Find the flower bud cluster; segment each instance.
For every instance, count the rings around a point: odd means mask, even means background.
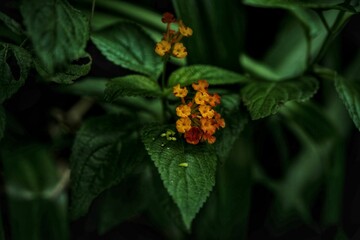
[[[176,21],[173,14],[169,13],[164,13],[162,18],[162,22],[167,24],[167,29],[163,36],[162,40],[156,44],[155,51],[159,56],[166,56],[171,54],[175,57],[179,58],[183,58],[187,56],[187,50],[185,46],[180,42],[183,37],[188,37],[193,34],[193,30],[189,27],[185,26],[182,20]],[[177,22],[178,22],[178,31],[171,30],[171,24]]]

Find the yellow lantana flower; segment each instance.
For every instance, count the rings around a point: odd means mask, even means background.
[[[176,110],[177,116],[182,117],[186,117],[190,116],[191,112],[191,108],[187,105],[181,105],[177,107]]]
[[[214,115],[214,111],[211,107],[210,105],[200,105],[199,108],[200,114],[201,112],[202,117],[207,118],[212,118]]]
[[[189,130],[191,129],[191,120],[187,117],[183,117],[181,118],[176,121],[176,128],[179,133],[184,133]]]
[[[164,40],[161,41],[156,44],[155,51],[159,56],[163,56],[170,51],[171,47],[171,44],[168,42]]]
[[[176,97],[180,97],[182,98],[186,97],[186,96],[188,93],[188,91],[186,87],[182,88],[181,89],[180,84],[178,84],[173,87],[173,92]]]
[[[193,30],[189,27],[185,26],[183,22],[181,21],[183,20],[179,20],[179,30],[182,35],[186,37],[192,36],[193,32]]]
[[[173,55],[174,56],[178,58],[183,58],[187,56],[187,54],[188,54],[186,49],[184,45],[183,44],[178,42],[179,43],[175,43],[173,49],[172,53]]]

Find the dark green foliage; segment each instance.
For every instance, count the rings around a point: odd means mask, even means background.
[[[24,18],[24,22],[26,26],[27,33],[31,40],[37,55],[40,59],[41,63],[48,69],[49,73],[53,73],[58,69],[62,69],[67,64],[83,56],[85,52],[84,50],[89,36],[89,23],[85,16],[79,11],[75,9],[65,0],[54,1],[40,0],[31,0],[27,1],[22,1],[21,12]]]
[[[100,30],[92,34],[92,40],[106,58],[116,64],[134,71],[145,74],[156,80],[160,74],[162,67],[161,59],[154,52],[154,42],[144,31],[140,26],[132,23],[124,22]]]
[[[355,206],[345,201],[356,201],[356,188],[349,185],[358,184],[357,163],[360,122],[359,46],[356,40],[360,2],[356,0],[243,0],[197,0],[159,1],[25,0],[17,2],[6,0],[0,13],[0,158],[1,164],[0,239],[23,240],[52,239],[56,240],[83,239],[250,239],[349,239],[355,231],[350,214],[359,215]],[[190,104],[192,112],[187,114],[193,125],[202,129],[199,102],[195,102],[192,84],[204,79],[210,84],[208,92],[222,98],[214,108],[225,119],[225,127],[216,130],[214,143],[201,142],[195,145],[189,144],[176,129],[176,121],[180,115],[178,105]],[[154,51],[156,43],[163,39],[167,25],[160,20],[163,11],[175,12],[175,18],[194,30],[192,36],[173,40],[183,42],[188,54],[185,59],[177,59],[170,54],[160,58]],[[187,97],[174,97],[173,87],[179,84],[188,89]],[[177,33],[178,27],[175,22],[170,28]]]
[[[170,126],[162,126],[153,125],[143,128],[142,137],[145,147],[158,170],[165,187],[173,198],[180,210],[182,217],[187,228],[191,229],[191,223],[195,216],[206,200],[211,190],[215,183],[215,177],[217,158],[213,147],[206,144],[202,144],[194,146],[187,144],[180,138],[175,141],[169,140],[159,135],[174,127]],[[187,167],[178,164],[187,163]]]

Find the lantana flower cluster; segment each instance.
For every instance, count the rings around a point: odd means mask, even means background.
[[[221,98],[217,93],[211,95],[208,91],[209,83],[205,80],[199,80],[198,82],[192,84],[192,88],[196,91],[192,99],[187,98],[188,94],[188,89],[185,87],[181,88],[180,83],[173,87],[173,92],[175,96],[181,98],[182,104],[176,108],[176,113],[179,118],[176,122],[176,128],[179,133],[184,134],[185,140],[189,143],[194,145],[206,141],[210,144],[213,144],[216,140],[214,133],[220,128],[225,128],[225,121],[217,111],[213,108],[219,104],[220,104]]]
[[[166,32],[165,32],[161,41],[156,44],[155,51],[159,56],[166,56],[171,54],[175,57],[180,58],[185,58],[188,54],[185,46],[180,42],[183,37],[188,37],[193,34],[193,30],[189,27],[185,26],[181,20],[177,21],[176,20],[173,14],[167,12],[163,14],[162,22],[167,24]],[[171,30],[171,24],[178,22],[178,31]]]

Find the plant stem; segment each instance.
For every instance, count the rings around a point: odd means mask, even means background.
[[[90,30],[92,27],[92,22],[94,14],[96,2],[96,0],[92,0],[91,16],[90,19]]]
[[[345,13],[344,11],[340,11],[338,14],[332,27],[330,29],[329,27],[326,21],[326,20],[322,14],[320,14],[320,18],[321,18],[325,28],[329,28],[326,37],[322,46],[318,54],[314,60],[313,63],[313,65],[320,61],[325,54],[333,39],[335,38],[336,34],[339,31],[335,31],[339,28],[339,24],[341,24],[341,21]]]
[[[166,55],[163,60],[163,69],[161,81],[161,86],[163,93],[167,86],[166,77],[166,70],[167,64],[169,57],[170,56]],[[162,108],[163,118],[163,122],[165,122],[166,118],[166,106],[167,108],[166,96],[163,94],[161,101],[162,101]]]

